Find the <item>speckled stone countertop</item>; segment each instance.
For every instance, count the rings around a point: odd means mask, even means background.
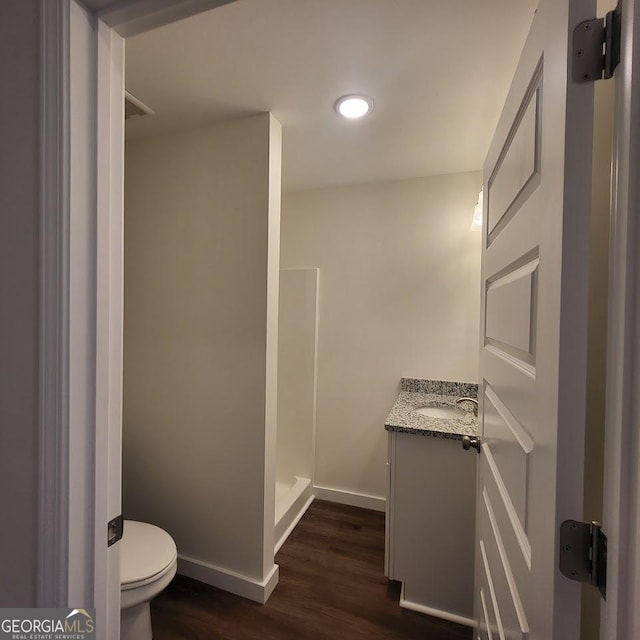
[[[463,396],[477,398],[478,384],[401,378],[401,391],[385,422],[385,429],[389,431],[460,440],[464,435],[471,436],[477,435],[477,420],[474,414],[474,405],[468,401],[457,406],[456,400]],[[461,418],[446,419],[430,417],[415,413],[415,409],[423,406],[452,407],[461,410]]]

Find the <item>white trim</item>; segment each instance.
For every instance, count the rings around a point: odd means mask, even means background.
[[[314,500],[314,496],[313,495],[307,498],[307,499],[278,540],[275,545],[274,554],[277,554],[286,540],[293,531]]]
[[[639,440],[640,408],[639,385],[640,361],[638,338],[640,263],[638,231],[640,196],[636,174],[640,166],[640,86],[636,80],[640,67],[640,6],[637,0],[625,0],[622,13],[621,63],[616,72],[615,123],[613,152],[609,303],[607,359],[607,373],[603,526],[608,542],[607,600],[602,603],[600,636],[605,640],[631,640],[640,634],[640,611],[636,605],[640,588],[640,569],[638,561],[640,526],[638,519],[640,445]]]
[[[68,385],[68,480],[69,484],[68,569],[68,603],[94,602],[94,578],[99,579],[105,568],[94,564],[94,551],[98,540],[104,545],[104,535],[99,535],[95,527],[96,492],[94,469],[97,457],[105,454],[96,447],[96,425],[95,420],[96,398],[95,376],[96,370],[96,188],[96,52],[97,42],[93,17],[78,0],[61,0],[68,4],[69,62],[69,201],[68,270],[65,274],[69,290],[68,325],[69,354]],[[97,620],[99,628],[102,624],[100,615]]]
[[[404,596],[404,584],[403,584],[399,603],[400,607],[427,615],[438,618],[469,627],[475,628],[476,624],[474,619],[469,618],[445,611],[423,605],[406,600]]]
[[[40,223],[41,227],[40,270],[41,277],[40,308],[41,319],[40,332],[39,494],[38,569],[37,606],[65,606],[67,602],[69,552],[68,548],[69,522],[68,442],[69,350],[68,328],[69,324],[69,257],[68,253],[70,208],[69,193],[70,172],[69,149],[69,3],[40,0],[42,45],[40,62],[42,70],[40,103],[41,119],[41,170]]]
[[[264,389],[264,458],[262,520],[262,574],[267,574],[274,562],[275,534],[274,519],[276,510],[275,497],[276,475],[277,434],[278,370],[278,329],[279,283],[280,229],[281,209],[282,127],[272,114],[268,114],[268,184],[266,282]]]
[[[351,506],[378,511],[386,512],[386,502],[385,498],[371,495],[358,493],[344,490],[314,485],[313,491],[316,498],[318,499]]]
[[[106,612],[103,622],[98,624],[98,630],[106,638],[118,637],[120,618],[120,545],[109,547],[104,543],[107,523],[121,513],[121,452],[123,344],[123,229],[124,207],[123,201],[124,165],[124,40],[99,19],[97,25],[97,103],[96,124],[97,128],[96,189],[96,394],[95,519],[96,539],[94,553],[95,567],[104,567],[102,575],[94,575],[94,606],[98,610]]]
[[[279,566],[275,563],[263,582],[185,555],[179,554],[178,559],[178,573],[259,603],[265,604],[278,583],[279,577]]]

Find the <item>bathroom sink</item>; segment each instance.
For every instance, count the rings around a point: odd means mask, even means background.
[[[465,414],[465,412],[459,409],[453,407],[431,406],[427,405],[414,409],[413,412],[432,418],[447,419],[461,419]]]

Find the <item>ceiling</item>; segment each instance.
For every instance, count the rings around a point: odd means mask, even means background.
[[[157,114],[127,120],[126,133],[128,140],[201,126],[221,120],[270,111],[283,125],[283,189],[294,190],[476,170],[480,170],[538,0],[240,0],[210,11],[126,40],[126,89],[151,107]],[[361,121],[345,121],[332,110],[335,99],[344,94],[363,92],[375,101],[375,110]]]

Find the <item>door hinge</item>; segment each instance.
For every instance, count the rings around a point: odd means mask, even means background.
[[[603,598],[606,598],[607,548],[607,538],[603,532],[600,524],[596,522],[589,523],[571,520],[561,523],[560,534],[560,571],[566,577],[572,580],[589,583],[598,588]]]
[[[620,61],[622,12],[622,0],[618,0],[616,8],[606,14],[605,18],[596,18],[582,22],[573,30],[573,53],[572,76],[576,82],[592,82],[596,80],[611,78]]]
[[[108,522],[107,542],[109,547],[116,543],[122,538],[123,534],[123,517],[124,516],[120,515]]]

